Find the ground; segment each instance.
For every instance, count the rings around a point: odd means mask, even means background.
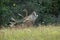
[[[58,26],[52,26],[48,25],[50,26],[40,26],[36,28],[34,27],[25,28],[21,29],[17,29],[13,28],[13,29],[8,28],[4,28],[0,30],[0,40],[60,40],[60,27]]]

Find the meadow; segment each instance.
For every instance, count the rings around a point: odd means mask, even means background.
[[[32,27],[20,29],[11,28],[13,29],[7,28],[0,29],[0,40],[60,40],[60,27],[58,26],[41,26],[37,27]]]

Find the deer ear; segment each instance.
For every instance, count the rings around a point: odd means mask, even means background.
[[[33,15],[36,16],[36,12],[34,11],[33,10]]]

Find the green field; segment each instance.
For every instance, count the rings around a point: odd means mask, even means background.
[[[12,28],[14,29],[7,28],[1,29],[0,32],[0,40],[60,40],[60,27],[58,25],[57,27],[51,26],[42,26],[35,28],[33,27],[21,29],[16,29]]]

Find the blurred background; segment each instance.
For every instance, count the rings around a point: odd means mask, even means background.
[[[52,24],[57,25],[59,25],[60,23],[60,0],[0,0],[0,26],[3,25],[4,26],[10,22],[12,17],[13,18],[16,20],[20,20],[25,17],[26,17],[26,15],[27,14],[29,15],[27,15],[28,17],[34,10],[38,16],[38,17],[34,23],[34,25],[40,25],[38,24],[45,25],[49,25],[47,24],[54,25]],[[28,13],[27,13],[24,11],[22,10],[26,9]],[[19,14],[23,15],[21,16],[17,15]],[[22,16],[23,16],[23,17],[22,18]]]

